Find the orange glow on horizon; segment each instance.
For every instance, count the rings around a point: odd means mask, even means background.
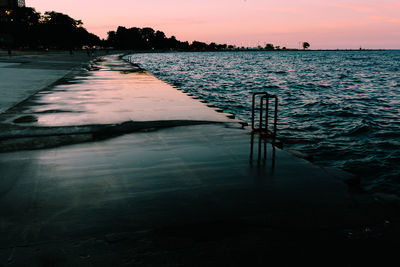
[[[321,0],[284,0],[277,2],[258,0],[155,0],[141,1],[117,0],[111,1],[99,0],[77,1],[27,0],[26,4],[42,12],[53,10],[59,12],[65,13],[76,19],[82,20],[87,29],[103,38],[107,38],[107,32],[120,26],[131,27],[151,27],[165,32],[167,36],[175,36],[182,41],[201,41],[233,44],[239,46],[255,46],[267,43],[294,48],[298,48],[300,42],[308,41],[313,49],[326,48],[385,48],[400,49],[400,3],[396,0],[383,0],[379,1],[369,0],[354,0],[329,2]]]

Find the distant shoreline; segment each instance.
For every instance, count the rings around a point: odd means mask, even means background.
[[[244,49],[220,50],[203,50],[193,51],[171,50],[130,50],[99,48],[101,49],[95,49],[95,51],[100,52],[105,52],[105,54],[111,54],[120,53],[124,54],[135,53],[162,53],[179,52],[186,53],[201,52],[199,53],[208,52],[270,52],[358,52],[356,51],[363,52],[391,51],[400,51],[400,49],[337,49],[305,49],[307,50],[299,49],[290,49],[270,50],[250,49],[252,48]],[[48,51],[42,50],[12,50],[12,54],[11,57],[18,56],[39,55],[55,53],[60,53],[68,51],[66,50],[52,50]],[[0,49],[0,57],[9,57],[8,50]],[[77,50],[73,50],[73,52],[83,52],[87,50],[82,49]]]
[[[300,49],[272,50],[268,50],[248,49],[241,49],[237,50],[218,50],[214,51],[210,50],[198,51],[190,51],[168,50],[125,50],[128,51],[132,51],[129,53],[168,53],[172,52],[193,53],[216,52],[224,53],[227,52],[273,52],[271,53],[280,52],[284,52],[282,53],[289,52],[363,52],[396,51],[400,51],[400,49],[361,49],[363,50],[355,49],[310,49],[304,50]]]

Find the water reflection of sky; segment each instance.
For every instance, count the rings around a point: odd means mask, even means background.
[[[74,81],[60,85],[47,91],[42,91],[35,96],[28,107],[27,113],[32,113],[38,117],[38,124],[45,126],[56,126],[118,123],[128,121],[180,120],[196,120],[227,121],[226,116],[215,112],[204,104],[194,99],[144,71],[134,72],[128,72],[130,65],[115,58],[111,57],[100,63],[100,70],[89,72],[90,75],[77,77]]]

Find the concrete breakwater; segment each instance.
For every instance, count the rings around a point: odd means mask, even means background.
[[[208,107],[204,104],[177,90],[146,72],[121,60],[119,56],[110,56],[105,60],[98,58],[89,63],[85,69],[79,68],[68,74],[63,73],[64,77],[43,90],[36,90],[37,92],[0,115],[2,133],[0,135],[0,151],[13,151],[25,149],[36,149],[97,140],[132,132],[169,127],[210,123],[233,123],[239,121],[232,118],[232,114],[225,114]],[[6,70],[17,72],[18,68],[13,67]]]
[[[145,72],[128,71],[131,66],[112,56],[99,61],[91,71],[76,75],[37,93],[0,116],[5,129],[1,135],[4,140],[23,138],[49,137],[65,135],[102,133],[111,139],[99,138],[80,144],[43,149],[0,153],[0,232],[0,263],[17,267],[22,264],[41,265],[48,263],[62,266],[85,265],[140,265],[144,266],[177,265],[263,265],[269,262],[318,264],[321,256],[336,265],[354,265],[378,260],[382,263],[396,255],[399,239],[399,216],[396,202],[387,203],[381,198],[364,194],[342,182],[345,173],[320,168],[270,145],[240,126],[238,121],[216,111]],[[24,116],[35,118],[21,124],[14,121]],[[255,150],[250,152],[251,139]]]

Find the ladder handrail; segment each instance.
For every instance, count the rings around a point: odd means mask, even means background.
[[[274,117],[273,133],[272,131],[271,133],[273,138],[275,141],[277,130],[277,124],[278,102],[278,97],[275,95],[270,94],[266,92],[254,92],[252,98],[252,128],[253,132],[257,132],[263,133],[265,130],[264,134],[269,134],[268,128],[269,110],[269,99],[272,98],[275,100]],[[260,106],[259,108],[260,112],[260,123],[259,128],[255,128],[255,122],[256,96],[258,95],[262,95],[260,101]],[[266,100],[265,125],[264,129],[263,125],[264,100]]]

